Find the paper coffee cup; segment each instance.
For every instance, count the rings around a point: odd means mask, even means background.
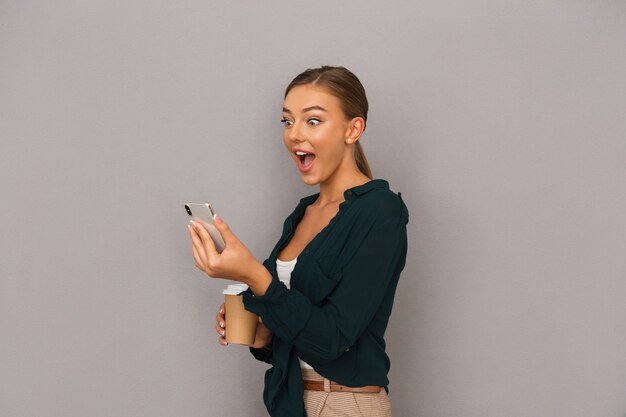
[[[223,292],[225,299],[225,338],[228,343],[247,345],[251,345],[254,343],[258,321],[258,315],[245,310],[241,293],[248,288],[246,284],[233,284],[228,286]]]

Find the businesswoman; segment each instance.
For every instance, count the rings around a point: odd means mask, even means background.
[[[225,249],[219,255],[205,228],[192,222],[189,229],[196,266],[210,276],[234,279],[248,284],[249,290],[243,294],[245,308],[260,316],[256,339],[250,350],[255,358],[273,365],[265,374],[264,402],[271,417],[391,416],[391,406],[387,396],[390,361],[385,351],[384,335],[391,312],[397,283],[406,261],[408,211],[399,193],[392,192],[387,181],[373,178],[359,140],[366,127],[368,104],[364,88],[356,76],[345,68],[324,66],[303,71],[286,88],[282,116],[285,147],[304,183],[319,187],[319,192],[302,198],[284,222],[282,234],[267,259],[260,264],[220,217],[215,223],[225,240]],[[216,318],[220,344],[225,345],[225,312],[222,304]]]

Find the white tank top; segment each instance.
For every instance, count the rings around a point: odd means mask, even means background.
[[[285,284],[287,288],[290,288],[290,282],[291,274],[297,262],[297,258],[289,261],[282,261],[276,258],[277,272],[278,276],[281,282]],[[299,358],[301,368],[306,369],[313,369],[310,365],[300,359]]]

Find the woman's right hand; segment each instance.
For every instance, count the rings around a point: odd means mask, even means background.
[[[257,348],[261,348],[266,346],[270,344],[274,335],[271,332],[263,323],[261,318],[259,316],[258,320],[259,320],[257,327],[254,343],[249,347]],[[226,345],[228,344],[225,339],[226,324],[225,323],[225,306],[223,303],[220,308],[216,317],[216,332],[220,335],[218,342],[222,345]]]

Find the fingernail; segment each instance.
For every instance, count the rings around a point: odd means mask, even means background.
[[[221,330],[220,333],[220,335],[224,336],[225,335],[225,331],[223,330]]]
[[[220,308],[220,313],[223,313],[223,308]]]
[[[218,223],[222,221],[220,217],[216,214],[214,214],[214,220],[217,224]]]
[[[220,322],[220,327],[224,328],[224,323],[222,322]]]

